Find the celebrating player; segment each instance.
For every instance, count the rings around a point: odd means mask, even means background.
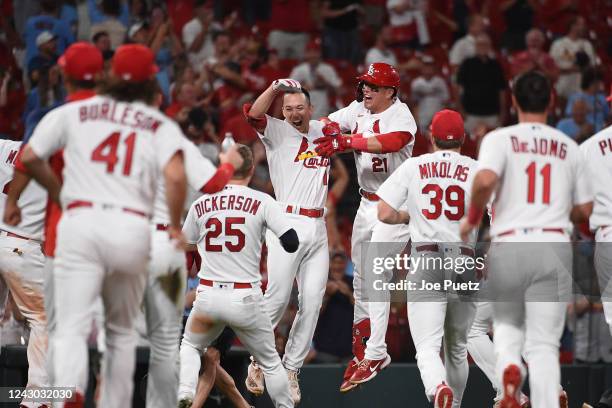
[[[498,376],[503,387],[504,395],[500,405],[504,408],[519,406],[519,395],[525,371],[520,358],[522,349],[530,370],[531,407],[538,408],[559,406],[560,384],[559,345],[565,319],[566,299],[569,295],[571,282],[570,272],[565,269],[571,264],[571,250],[568,234],[573,222],[584,222],[592,211],[592,195],[585,162],[575,142],[560,132],[546,125],[547,112],[551,97],[551,87],[547,78],[539,72],[527,72],[514,81],[512,99],[518,114],[519,124],[491,132],[484,138],[479,154],[479,170],[474,180],[468,216],[461,223],[461,236],[466,242],[470,233],[480,222],[483,210],[491,196],[495,194],[492,210],[493,216],[490,232],[493,244],[489,256],[489,286],[494,298],[494,343]]]
[[[310,349],[326,286],[329,266],[328,240],[324,219],[328,182],[330,158],[318,156],[314,151],[314,140],[323,136],[323,123],[311,120],[312,108],[308,91],[301,89],[299,82],[289,79],[275,80],[257,99],[251,107],[245,105],[245,113],[249,122],[257,131],[266,149],[271,179],[276,197],[283,212],[289,213],[288,218],[300,237],[301,242],[300,249],[293,253],[285,252],[276,237],[269,231],[266,236],[268,251],[268,284],[265,296],[266,306],[274,327],[279,323],[289,301],[295,277],[297,277],[299,296],[299,309],[290,331],[282,363],[287,370],[293,400],[297,405],[301,398],[297,375]],[[246,387],[255,394],[262,394],[264,385],[261,374],[255,364],[250,364]],[[281,91],[285,91],[283,98],[283,109],[284,121],[265,115],[275,98]]]
[[[385,338],[389,315],[390,305],[388,301],[370,302],[364,301],[365,293],[363,286],[365,270],[361,263],[363,243],[367,241],[408,243],[409,237],[407,225],[389,225],[377,222],[376,207],[379,198],[375,192],[393,171],[411,156],[415,133],[417,129],[415,121],[408,107],[397,98],[401,78],[394,67],[385,63],[372,63],[365,74],[359,76],[357,99],[347,107],[331,114],[325,130],[327,135],[315,141],[317,154],[326,156],[347,151],[354,151],[360,189],[361,201],[353,226],[351,245],[351,255],[354,265],[354,281],[355,299],[353,333],[353,357],[345,371],[340,391],[346,392],[371,379],[381,370],[389,365],[390,358],[386,350]]]
[[[287,376],[275,347],[273,328],[265,306],[260,284],[261,275],[259,269],[263,233],[266,228],[278,237],[279,243],[286,252],[295,253],[299,246],[298,236],[279,206],[269,195],[247,188],[254,171],[252,153],[248,147],[241,145],[238,150],[244,161],[226,188],[219,193],[203,196],[194,203],[190,209],[183,227],[186,238],[192,249],[197,244],[198,253],[205,259],[199,273],[200,283],[192,311],[188,319],[180,351],[180,367],[179,408],[190,407],[196,388],[202,350],[220,335],[226,325],[230,326],[247,349],[255,358],[265,377],[270,395],[276,407],[293,407]]]
[[[76,404],[82,403],[87,383],[87,360],[86,337],[89,331],[91,311],[96,297],[101,296],[104,301],[107,349],[105,353],[100,407],[127,406],[132,399],[134,363],[136,338],[133,325],[144,292],[150,245],[150,229],[148,220],[153,210],[156,179],[163,174],[165,180],[170,222],[169,235],[181,242],[180,218],[186,192],[186,186],[181,149],[181,131],[175,124],[151,106],[155,97],[154,76],[157,70],[151,50],[138,44],[118,47],[112,62],[111,75],[100,96],[67,104],[52,111],[43,118],[25,149],[22,160],[32,176],[46,188],[54,201],[59,201],[60,183],[45,160],[60,149],[64,149],[65,166],[61,202],[64,211],[58,229],[57,250],[53,276],[56,328],[52,336],[54,386],[76,387],[78,395]]]
[[[381,222],[392,224],[409,224],[410,235],[412,242],[411,254],[425,258],[473,257],[476,237],[473,233],[467,245],[460,243],[459,222],[464,214],[477,164],[475,160],[459,154],[465,135],[463,119],[459,113],[451,110],[442,110],[434,115],[431,124],[431,135],[434,152],[407,160],[384,182],[377,192],[381,200],[378,205],[378,217]],[[475,314],[475,304],[472,299],[449,296],[443,291],[436,293],[429,291],[424,293],[408,290],[408,316],[418,364],[427,397],[434,402],[434,408],[460,407],[469,371],[467,356],[467,335]],[[415,266],[411,271],[411,279],[419,285],[421,281],[438,282],[456,278],[454,269],[448,277],[443,269]],[[444,364],[439,354],[442,338],[444,338]],[[407,212],[400,209],[407,202]]]

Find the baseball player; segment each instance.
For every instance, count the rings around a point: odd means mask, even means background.
[[[147,332],[151,348],[149,363],[147,391],[147,407],[152,408],[174,406],[177,398],[179,369],[177,364],[179,352],[178,348],[182,325],[182,317],[184,306],[184,285],[187,279],[184,255],[177,251],[167,232],[170,225],[170,215],[165,199],[166,193],[164,180],[158,180],[151,229],[152,238],[148,278],[145,293],[145,313],[147,324]],[[188,185],[194,190],[210,194],[221,190],[231,178],[235,168],[239,167],[242,160],[235,147],[220,155],[220,165],[217,170],[212,163],[200,153],[199,149],[183,136],[180,140],[182,148]]]
[[[265,147],[274,191],[282,212],[288,213],[287,217],[300,237],[301,243],[299,250],[293,253],[284,251],[277,237],[270,230],[266,235],[266,243],[268,250],[268,283],[265,295],[266,307],[274,327],[279,323],[289,301],[294,280],[297,276],[299,309],[290,331],[282,363],[287,371],[293,400],[296,405],[301,398],[297,375],[310,349],[326,286],[329,266],[328,240],[324,219],[329,173],[330,158],[318,156],[314,151],[314,140],[323,136],[323,123],[311,120],[312,108],[308,92],[302,89],[298,82],[290,79],[281,79],[273,82],[257,99],[252,105],[244,108],[248,121],[257,131]],[[246,388],[257,395],[263,392],[263,378],[256,364],[250,364]],[[265,115],[275,98],[282,91],[286,91],[283,97],[283,109],[284,121]]]
[[[62,70],[65,85],[68,91],[67,102],[72,102],[87,99],[95,95],[96,82],[103,69],[103,59],[99,50],[90,43],[78,42],[70,46],[58,62]],[[45,256],[44,273],[44,303],[47,320],[47,330],[50,337],[55,327],[53,304],[52,268],[55,251],[57,225],[61,216],[61,207],[49,197],[44,214],[44,233],[43,252]],[[12,181],[9,188],[4,215],[4,222],[8,225],[15,226],[21,222],[21,211],[18,201],[23,191],[29,186],[30,178],[18,155]],[[62,152],[56,152],[49,160],[49,165],[56,175],[61,181],[63,165],[63,159]],[[47,355],[47,373],[52,374],[53,370],[50,365],[52,361],[53,350],[49,343]]]
[[[477,164],[475,160],[459,154],[465,135],[463,120],[460,114],[451,110],[441,110],[434,115],[431,124],[431,135],[434,152],[407,160],[382,184],[376,194],[381,198],[378,207],[378,219],[387,224],[408,224],[412,241],[411,254],[416,257],[446,258],[473,257],[476,234],[472,234],[467,244],[460,244],[459,222],[464,214]],[[469,371],[467,356],[467,336],[476,311],[475,303],[469,298],[447,297],[448,290],[436,293],[432,291],[422,292],[408,289],[408,315],[412,337],[415,345],[417,362],[428,399],[433,402],[435,408],[460,407]],[[450,271],[450,276],[446,276],[445,270],[414,265],[409,279],[420,286],[422,282],[445,282],[445,278],[453,279],[466,271],[458,269]],[[444,338],[444,364],[440,356],[441,339]],[[406,211],[400,210],[404,203],[408,206]]]
[[[180,218],[186,193],[186,185],[181,148],[181,132],[177,125],[151,106],[155,97],[154,76],[157,71],[152,51],[146,47],[134,44],[118,47],[111,65],[111,75],[99,96],[67,104],[52,111],[43,118],[23,152],[22,161],[34,179],[44,186],[55,201],[59,201],[60,184],[44,160],[64,148],[65,167],[61,201],[63,212],[58,228],[58,239],[53,275],[56,327],[51,339],[53,350],[53,377],[55,386],[77,386],[77,400],[66,405],[81,406],[87,383],[87,358],[86,341],[94,300],[101,296],[104,303],[107,348],[104,357],[100,407],[123,407],[131,402],[136,338],[133,323],[145,289],[146,271],[150,248],[150,232],[149,219],[152,212],[157,177],[165,178],[170,222],[168,233],[180,243],[182,236]]]
[[[325,157],[333,154],[352,150],[355,156],[361,200],[354,222],[351,243],[351,252],[354,265],[354,289],[355,299],[353,333],[353,358],[346,368],[340,390],[346,392],[371,379],[391,362],[386,350],[385,337],[389,314],[390,302],[368,302],[364,300],[365,290],[363,286],[365,270],[362,265],[362,244],[367,241],[408,243],[409,238],[407,225],[389,225],[378,222],[376,208],[379,198],[375,192],[395,169],[411,156],[417,126],[408,106],[398,100],[400,77],[394,67],[385,63],[372,63],[367,72],[359,77],[357,97],[349,106],[331,114],[329,126],[336,130],[316,141],[316,152]]]
[[[265,306],[260,284],[261,277],[259,267],[264,232],[266,228],[278,237],[281,246],[288,252],[294,253],[299,247],[298,236],[279,206],[270,196],[247,187],[254,170],[252,153],[248,147],[240,144],[239,151],[245,163],[235,172],[230,184],[221,192],[203,196],[194,202],[188,213],[183,228],[188,244],[197,248],[204,261],[199,273],[200,283],[192,311],[188,319],[180,349],[180,363],[179,408],[190,407],[196,388],[200,366],[200,358],[203,348],[211,344],[221,333],[226,325],[231,327],[248,351],[255,357],[265,376],[269,393],[276,407],[293,407],[287,376],[275,347],[273,328]]]
[[[595,196],[593,212],[589,220],[590,229],[595,233],[596,246],[594,256],[596,269],[602,294],[602,301],[606,320],[612,333],[612,285],[610,281],[612,274],[612,193],[609,188],[609,184],[612,177],[612,137],[612,125],[594,135],[583,143],[580,148],[587,162]],[[607,100],[612,102],[612,91]]]
[[[49,386],[46,366],[47,342],[46,319],[43,296],[44,256],[41,250],[41,243],[43,236],[43,222],[45,207],[46,193],[40,186],[33,183],[21,195],[18,204],[22,209],[22,216],[18,225],[10,225],[0,222],[0,282],[0,287],[7,286],[20,312],[26,319],[30,328],[30,335],[27,350],[27,357],[29,366],[27,388]],[[0,211],[4,210],[7,192],[13,177],[14,165],[22,142],[0,140],[0,185],[2,189],[0,196]],[[21,407],[36,407],[41,405],[23,401]],[[0,298],[3,311],[6,300],[6,295]]]
[[[494,193],[491,228],[492,244],[488,259],[489,287],[494,298],[494,339],[497,373],[504,392],[500,407],[519,407],[519,391],[526,371],[520,359],[522,350],[530,371],[531,406],[538,408],[559,407],[560,388],[559,345],[564,323],[566,305],[564,298],[569,296],[572,275],[566,269],[571,263],[571,250],[568,231],[572,226],[571,222],[582,222],[588,218],[592,209],[592,197],[585,163],[576,143],[560,132],[546,125],[551,88],[547,78],[541,73],[533,71],[522,75],[513,82],[513,103],[518,112],[519,124],[490,132],[483,140],[479,155],[479,169],[474,181],[468,214],[461,222],[461,235],[465,241],[480,222],[483,210]]]

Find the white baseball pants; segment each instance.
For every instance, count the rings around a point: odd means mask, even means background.
[[[47,338],[46,319],[43,295],[44,266],[45,258],[42,253],[40,242],[7,236],[3,234],[0,238],[0,275],[12,295],[16,305],[27,321],[30,328],[30,335],[27,350],[27,357],[29,366],[27,388],[49,386],[46,366],[48,336]],[[23,402],[22,405],[35,408],[38,404]]]
[[[267,266],[268,274],[268,283],[265,295],[265,304],[274,328],[280,321],[289,301],[293,285],[294,279],[297,278],[299,308],[289,333],[282,364],[287,368],[293,370],[300,369],[310,349],[312,340],[316,327],[328,278],[329,268],[329,255],[326,226],[322,218],[317,219],[291,214],[286,214],[299,238],[300,244],[298,250],[293,253],[286,252],[282,247],[279,239],[270,231],[266,231],[266,243],[268,250]]]
[[[567,236],[556,233],[519,233],[497,239],[493,243],[489,252],[489,283],[492,295],[499,299],[493,302],[494,322],[494,344],[498,382],[502,382],[504,368],[513,363],[524,371],[521,358],[521,351],[529,366],[530,398],[532,408],[544,408],[557,407],[559,403],[560,368],[559,361],[559,345],[564,326],[567,302],[570,298],[571,282],[572,252]]]
[[[467,350],[476,364],[480,368],[491,383],[496,392],[497,397],[501,395],[502,391],[501,385],[496,375],[495,366],[495,353],[493,343],[488,335],[493,319],[493,307],[491,302],[478,302],[476,306],[476,314],[472,325],[468,334]]]
[[[379,222],[377,216],[377,202],[372,201],[362,198],[354,221],[351,242],[351,256],[354,267],[354,275],[353,282],[355,303],[353,324],[369,318],[371,327],[370,336],[366,343],[365,358],[372,360],[379,360],[385,358],[387,351],[385,339],[388,323],[390,307],[389,294],[376,292],[376,300],[369,301],[373,288],[366,288],[364,284],[369,281],[364,274],[372,273],[362,264],[367,255],[363,252],[365,242],[384,242],[395,245],[389,250],[395,253],[385,255],[392,256],[401,252],[410,239],[407,225],[390,225]]]
[[[235,289],[230,285],[226,285],[222,288],[216,284],[212,287],[200,285],[196,297],[191,313],[188,319],[180,350],[180,368],[179,399],[192,398],[195,394],[200,366],[200,357],[204,348],[210,345],[221,333],[226,325],[232,328],[241,342],[256,360],[263,371],[268,392],[276,408],[294,407],[290,394],[287,376],[275,347],[273,328],[264,304],[264,300],[260,287],[256,286],[250,289]]]
[[[182,326],[182,319],[186,278],[187,273],[186,269],[184,252],[177,250],[174,243],[170,239],[167,231],[158,231],[154,225],[152,231],[151,257],[145,293],[145,311],[147,327],[147,333],[150,344],[150,350],[146,403],[147,408],[164,408],[176,405],[178,392],[179,370],[179,345]]]
[[[595,236],[596,244],[594,256],[594,261],[596,270],[598,277],[605,317],[612,334],[612,253],[612,225],[604,228],[599,228]]]
[[[128,213],[120,209],[99,210],[91,207],[65,211],[58,226],[58,241],[53,275],[54,307],[56,319],[56,327],[51,340],[53,345],[53,377],[55,386],[76,386],[77,392],[84,394],[87,385],[88,369],[87,337],[90,332],[92,312],[97,299],[101,295],[104,305],[105,317],[106,349],[102,366],[101,396],[98,408],[112,408],[131,405],[133,389],[133,375],[135,367],[135,350],[137,339],[133,324],[142,300],[145,287],[150,246],[149,222],[146,218]]]

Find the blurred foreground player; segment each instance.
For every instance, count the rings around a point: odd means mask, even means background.
[[[168,232],[178,243],[182,242],[180,218],[186,193],[186,184],[181,147],[181,132],[177,125],[151,106],[155,98],[154,76],[157,71],[152,50],[139,45],[126,45],[117,49],[112,62],[111,76],[98,96],[65,105],[52,111],[43,118],[24,151],[22,161],[34,178],[46,188],[54,201],[59,201],[60,184],[45,159],[64,148],[64,183],[61,193],[62,217],[58,227],[58,243],[53,276],[56,328],[51,339],[53,346],[53,386],[77,387],[77,399],[58,406],[81,407],[87,385],[88,364],[86,342],[94,301],[101,295],[104,305],[107,350],[104,355],[100,408],[128,406],[132,399],[136,336],[133,325],[145,288],[147,264],[150,250],[149,218],[152,214],[156,180],[161,177],[165,178],[170,224]]]
[[[243,166],[236,170],[228,186],[222,192],[203,196],[191,206],[183,228],[190,250],[196,246],[204,261],[199,273],[200,283],[193,308],[187,322],[180,350],[180,362],[179,407],[184,408],[190,407],[195,394],[202,350],[218,337],[226,326],[231,327],[242,343],[258,362],[264,374],[269,393],[276,407],[293,407],[287,376],[275,347],[273,328],[265,306],[260,284],[261,276],[259,269],[263,233],[267,227],[280,239],[280,243],[287,252],[295,252],[299,247],[298,236],[276,202],[270,196],[247,187],[254,171],[252,153],[248,147],[241,145],[239,151],[244,160]]]
[[[504,394],[500,404],[501,408],[519,408],[520,391],[526,372],[521,360],[522,351],[529,368],[531,406],[535,408],[560,407],[560,387],[559,344],[564,325],[566,305],[571,289],[571,248],[569,235],[573,223],[586,221],[591,213],[593,200],[585,162],[576,143],[557,130],[545,125],[551,98],[551,85],[543,74],[533,71],[522,75],[514,81],[512,101],[518,113],[519,124],[493,131],[484,138],[479,155],[479,170],[474,181],[469,211],[461,226],[462,240],[467,241],[470,234],[480,223],[484,209],[493,194],[491,233],[492,243],[488,258],[489,288],[493,297],[494,327],[494,342],[498,378],[502,384]]]

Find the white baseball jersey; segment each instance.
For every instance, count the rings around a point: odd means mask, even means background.
[[[397,211],[405,204],[410,217],[409,228],[410,236],[413,242],[457,242],[461,241],[459,234],[459,222],[466,213],[471,193],[471,187],[477,167],[477,161],[452,151],[445,150],[419,156],[405,161],[382,185],[377,192],[378,196]],[[475,241],[475,231],[471,241]]]
[[[89,99],[66,104],[48,113],[37,126],[29,143],[35,154],[44,160],[63,147],[65,166],[63,172],[64,181],[61,196],[62,208],[77,200],[81,200],[133,209],[151,214],[157,181],[163,168],[174,154],[182,148],[182,133],[177,124],[157,110],[141,102],[128,103],[116,101],[106,96],[96,96]]]
[[[407,159],[411,156],[414,143],[414,136],[417,130],[417,125],[407,105],[397,99],[388,109],[380,113],[372,114],[364,107],[363,102],[354,101],[348,106],[329,115],[329,119],[338,123],[343,131],[355,134],[359,133],[366,137],[393,132],[409,132],[412,136],[410,142],[397,152],[382,154],[375,154],[364,152],[354,152],[359,186],[369,192],[375,192],[386,179],[392,173]]]
[[[573,206],[590,202],[593,198],[585,162],[576,143],[561,132],[544,124],[534,123],[521,123],[516,125],[495,130],[486,135],[481,146],[479,156],[479,169],[489,169],[498,175],[499,181],[492,207],[492,217],[491,236],[515,229],[526,228],[556,228],[569,229],[572,225],[568,216]]]
[[[260,281],[260,258],[265,229],[270,229],[278,238],[291,228],[288,219],[274,199],[268,195],[244,186],[229,185],[218,193],[204,195],[194,202],[189,211],[183,226],[186,241],[191,244],[197,244],[199,252],[203,260],[199,277],[222,282],[246,282],[255,283]]]
[[[612,126],[604,129],[585,141],[580,145],[580,149],[585,159],[589,172],[589,176],[594,193],[594,205],[592,214],[589,220],[589,226],[594,231],[599,227],[612,225],[612,190],[609,185],[612,185]]]
[[[324,208],[327,196],[330,159],[316,155],[314,140],[323,136],[322,131],[323,124],[318,121],[310,120],[308,134],[301,133],[286,121],[277,119],[266,115],[267,124],[263,133],[259,135],[266,149],[271,181],[274,188],[276,198],[279,202],[297,205],[307,208]]]
[[[22,222],[16,227],[9,226],[3,223],[0,216],[0,229],[6,231],[29,238],[39,240],[43,240],[43,232],[44,220],[47,198],[47,193],[38,183],[30,182],[27,187],[22,193],[18,201],[21,212]],[[6,140],[0,140],[0,186],[1,190],[0,199],[0,214],[4,214],[6,196],[14,171],[14,163],[21,146],[21,142]]]
[[[198,148],[190,141],[182,136],[180,140],[184,158],[184,163],[188,186],[196,192],[200,191],[216,172],[216,168],[209,159],[203,156]],[[165,183],[161,177],[157,184],[152,222],[156,224],[170,224],[170,218],[167,205]]]

